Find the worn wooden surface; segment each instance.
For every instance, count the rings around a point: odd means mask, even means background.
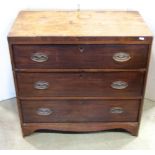
[[[141,17],[138,12],[134,11],[50,11],[22,11],[18,16],[17,20],[15,22],[9,35],[11,37],[17,37],[24,36],[28,37],[45,36],[57,36],[61,37],[68,36],[84,36],[82,37],[91,36],[89,37],[98,36],[151,36],[151,32],[149,30]]]
[[[128,131],[134,135],[137,135],[143,106],[142,102],[144,97],[150,54],[152,39],[152,35],[140,16],[138,12],[132,11],[107,11],[84,11],[80,12],[72,11],[21,11],[8,36],[11,58],[16,86],[16,90],[22,130],[24,135],[28,135],[37,130],[42,129],[81,132],[95,131],[120,128]],[[46,119],[42,116],[36,117],[35,113],[38,107],[46,106],[55,109],[59,114]],[[118,51],[129,53],[131,57],[129,61],[121,63],[115,62],[112,58],[113,54]],[[109,106],[121,106],[127,111],[121,118],[119,114],[117,117],[107,113]],[[41,63],[31,61],[31,56],[39,51],[48,55],[48,61]],[[122,90],[113,90],[110,85],[112,81],[121,80],[128,82],[128,87]],[[47,90],[35,90],[34,83],[40,80],[45,80],[50,84]],[[84,52],[80,52],[80,48],[84,48]],[[84,123],[84,120],[89,121]],[[80,109],[79,112],[75,110]],[[41,121],[46,123],[39,123]],[[68,117],[70,115],[73,117]]]

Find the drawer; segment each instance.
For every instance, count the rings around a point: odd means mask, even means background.
[[[13,53],[14,57],[15,67],[19,69],[110,69],[114,68],[119,69],[126,69],[130,68],[134,69],[139,68],[145,68],[146,66],[147,55],[148,47],[147,45],[14,45],[13,48]]]
[[[52,100],[50,101],[38,100],[36,101],[21,101],[22,106],[22,110],[24,122],[33,123],[39,123],[60,122],[102,122],[100,121],[109,122],[113,122],[118,121],[116,122],[127,121],[137,121],[139,106],[140,101],[138,100]]]
[[[138,97],[142,95],[142,93],[144,74],[141,72],[109,72],[107,73],[17,73],[17,79],[19,92],[19,96],[22,97]]]

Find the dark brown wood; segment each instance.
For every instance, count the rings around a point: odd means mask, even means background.
[[[143,84],[144,86],[143,93],[143,97],[141,101],[139,112],[138,123],[138,133],[139,131],[140,124],[141,122],[141,118],[143,110],[143,108],[145,93],[146,89],[147,81],[148,74],[150,61],[151,55],[152,44],[149,45],[148,55],[147,64],[146,71]]]
[[[21,106],[18,94],[19,94],[17,84],[16,72],[13,70],[12,74],[13,73],[15,87],[16,93],[16,98],[17,104],[19,115],[21,127],[22,129],[23,120],[22,115]],[[14,61],[13,54],[12,44],[9,44],[9,48],[11,59],[12,68],[14,68],[14,64],[13,59]]]
[[[140,15],[136,12],[132,11],[104,12],[98,12],[84,11],[80,12],[56,11],[51,12],[45,11],[41,12],[29,11],[21,11],[8,36],[8,40],[10,51],[16,89],[18,107],[23,135],[24,136],[28,135],[35,131],[42,129],[63,131],[84,132],[99,131],[113,129],[124,129],[136,136],[138,135],[145,91],[147,75],[149,63],[151,46],[153,37]],[[115,62],[112,57],[116,52],[123,52],[128,53],[132,58],[125,62]],[[48,54],[48,60],[42,63],[35,62],[31,60],[32,55],[38,52]],[[124,89],[112,89],[111,84],[115,81],[125,81],[129,85]],[[46,90],[36,90],[33,85],[40,80],[49,85]],[[39,114],[51,114],[50,116],[39,116],[35,114],[37,108],[49,108],[38,110]],[[57,113],[52,114],[50,108],[53,108]],[[109,108],[114,108],[110,111],[115,113],[109,114]],[[46,85],[35,85],[40,88]],[[126,111],[122,113],[122,107]],[[85,17],[91,17],[91,20]]]
[[[15,68],[20,69],[22,68],[27,69],[130,69],[145,68],[146,66],[147,54],[148,46],[146,45],[16,45],[12,48],[14,49],[14,54]],[[119,52],[123,52],[128,53],[131,57],[131,59],[125,62],[118,62],[114,60],[113,59],[113,55]],[[49,59],[44,62],[37,62],[32,60],[31,57],[36,53],[41,53],[48,57],[48,58]],[[82,49],[83,51],[79,50]]]
[[[137,121],[138,112],[139,106],[140,101],[136,100],[116,100],[118,101],[112,100],[52,100],[48,101],[44,100],[40,100],[38,101],[21,101],[22,106],[22,110],[24,122],[29,123],[41,123],[62,122],[74,122],[72,123],[79,122],[122,122],[126,121],[130,122]],[[47,108],[52,111],[52,113],[48,115],[40,115],[36,112],[40,108]],[[122,111],[117,111],[117,108],[121,108]]]
[[[119,72],[115,73],[112,72],[108,73],[62,73],[18,73],[17,75],[17,79],[19,91],[19,95],[22,97],[34,97],[32,96],[41,97],[75,97],[108,97],[138,97],[142,95],[142,91],[143,87],[142,88],[143,78],[143,73],[139,72],[130,72],[132,73],[124,72]],[[116,81],[120,81],[118,80],[124,81],[128,83],[128,87],[127,88],[118,90],[111,87],[112,82]],[[44,81],[48,82],[48,86],[49,85],[47,89],[38,89],[34,88],[34,84],[38,81]]]
[[[123,129],[127,131],[133,135],[133,136],[137,136],[138,134],[138,123],[136,122],[110,122],[106,123],[102,122],[92,122],[90,123],[26,123],[22,124],[22,126],[23,136],[27,136],[38,130],[43,129],[51,130],[64,131],[79,132],[89,132],[100,131],[114,129]]]
[[[144,68],[142,69],[15,69],[16,72],[29,72],[36,73],[34,72],[39,73],[37,72],[41,73],[41,72],[45,73],[49,72],[47,73],[54,72],[52,73],[56,72],[60,72],[58,73],[64,72],[62,73],[67,72],[119,72],[123,71],[134,72],[138,72],[136,71],[140,72],[144,72],[147,70]]]
[[[151,43],[153,39],[151,36],[147,36],[141,35],[145,38],[143,41],[138,39],[140,36],[133,37],[127,36],[122,36],[102,37],[98,36],[92,37],[93,36],[81,37],[73,37],[75,36],[69,37],[61,37],[57,36],[51,37],[53,36],[46,36],[48,37],[43,36],[39,37],[40,36],[34,37],[16,37],[8,36],[8,40],[10,44],[45,44],[130,44],[147,44],[145,45],[151,44]]]
[[[51,97],[47,97],[43,96],[45,97],[19,97],[20,100],[46,100],[44,99],[50,100],[54,99],[58,100],[56,99],[63,100],[67,100],[65,99],[69,100],[73,100],[72,99],[74,100],[78,100],[83,99],[81,100],[94,99],[101,100],[105,99],[107,100],[112,99],[119,100],[117,99],[125,100],[125,99],[129,100],[136,99],[136,100],[143,99],[143,96],[139,96],[135,97],[131,96],[133,97],[127,97],[123,96],[119,97],[120,96],[116,97],[111,97],[113,96],[106,97],[108,96],[102,97],[104,96],[100,97],[89,97],[91,96],[87,97],[79,97],[75,96],[71,97],[55,97],[57,96]]]

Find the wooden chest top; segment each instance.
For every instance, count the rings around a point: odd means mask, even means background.
[[[119,38],[126,37],[130,37],[130,38],[143,36],[148,37],[152,36],[150,31],[146,25],[138,12],[134,11],[21,11],[18,16],[9,34],[9,38],[20,37],[27,37],[31,38],[38,37],[51,37],[58,38],[62,37],[72,39],[83,37],[85,37],[85,42],[89,36],[89,41],[91,37],[96,37],[95,40],[98,41],[103,41],[103,37],[111,37],[116,40],[115,37]],[[145,41],[149,41],[152,39],[148,38],[149,39]]]

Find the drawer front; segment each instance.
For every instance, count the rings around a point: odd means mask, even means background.
[[[119,69],[134,68],[132,69],[141,68],[145,68],[146,66],[147,54],[148,46],[146,45],[15,45],[13,48],[14,59],[15,63],[15,67],[19,69],[75,69],[110,69],[114,68]]]
[[[40,101],[21,101],[22,105],[22,110],[24,122],[28,122],[31,123],[35,122],[38,123],[59,122],[97,122],[106,121],[110,122],[121,121],[137,121],[139,106],[140,101],[138,100],[58,100],[44,101],[38,100]]]
[[[135,97],[139,96],[138,97],[142,95],[143,81],[143,73],[139,72],[112,72],[108,73],[17,73],[17,79],[19,92],[19,96],[24,97]]]

